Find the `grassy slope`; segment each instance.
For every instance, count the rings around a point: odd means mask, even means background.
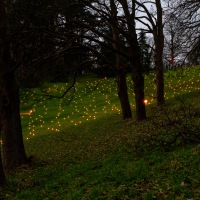
[[[23,115],[23,126],[26,150],[28,155],[34,155],[34,164],[30,167],[24,166],[15,173],[8,175],[9,182],[7,188],[1,191],[2,198],[11,199],[76,199],[192,199],[200,199],[200,146],[189,146],[186,148],[177,148],[176,150],[168,152],[159,151],[151,152],[136,152],[134,147],[135,135],[142,129],[144,132],[149,125],[149,120],[139,124],[133,120],[122,121],[119,112],[119,104],[116,95],[115,84],[110,80],[102,79],[99,85],[98,80],[84,77],[84,80],[79,80],[73,102],[68,106],[65,104],[70,97],[68,96],[64,99],[41,103],[34,106],[34,112],[30,115]],[[200,68],[183,70],[184,72],[176,71],[171,74],[166,73],[166,96],[169,104],[176,104],[176,97],[191,93],[185,97],[189,102],[198,104],[199,100],[200,82]],[[150,106],[146,106],[149,114],[151,106],[155,103],[154,95],[155,91],[152,74],[146,78],[146,95]],[[133,90],[129,79],[131,102],[134,111]],[[59,84],[53,87],[56,91],[60,91],[63,86]],[[28,111],[22,108],[22,114]],[[94,91],[91,90],[96,86],[99,87]],[[85,79],[88,79],[87,84],[84,84]]]

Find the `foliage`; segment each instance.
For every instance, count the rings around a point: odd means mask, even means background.
[[[146,154],[153,151],[170,151],[178,147],[184,147],[189,144],[200,144],[200,127],[199,122],[200,112],[200,108],[198,104],[199,98],[198,99],[199,91],[194,93],[186,94],[180,97],[175,98],[169,101],[167,106],[159,110],[152,106],[150,110],[150,116],[147,121],[136,126],[137,127],[136,134],[130,139],[129,144],[139,154]],[[193,102],[190,102],[192,98]]]
[[[192,47],[190,52],[188,54],[188,59],[190,64],[194,64],[194,65],[198,64],[196,65],[200,64],[200,50],[199,52],[200,46],[200,38],[198,38],[196,42]]]
[[[147,38],[145,33],[142,29],[139,35],[139,43],[141,51],[141,58],[143,67],[142,68],[143,73],[149,73],[149,72],[151,69],[151,54],[149,44],[147,42]]]
[[[94,73],[98,75],[97,76],[102,78],[105,77],[115,77],[116,76],[114,70],[109,68],[108,66],[101,66],[103,67],[99,67],[94,70]]]
[[[199,42],[200,20],[199,16],[200,6],[200,2],[199,0],[195,1],[183,0],[179,0],[177,1],[168,1],[169,12],[174,16],[177,18],[176,21],[178,20],[178,25],[176,22],[176,27],[180,26],[179,30],[181,30],[180,34],[177,35],[179,41],[179,35],[181,39],[183,37],[180,47],[185,49],[182,50],[182,54],[186,56],[184,60],[186,59],[186,60],[190,65],[194,65],[199,64]]]

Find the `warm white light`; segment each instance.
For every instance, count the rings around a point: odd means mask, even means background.
[[[145,98],[144,103],[147,104],[148,102],[147,98],[146,100]]]
[[[21,113],[20,112],[21,116],[27,115],[31,115],[33,112],[33,110],[28,111],[30,112],[25,112]]]

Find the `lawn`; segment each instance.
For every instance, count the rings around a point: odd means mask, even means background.
[[[54,98],[50,100],[46,100],[41,90],[37,89],[33,91],[22,91],[22,97],[21,110],[23,131],[26,151],[29,156],[33,156],[31,166],[23,166],[16,171],[7,175],[8,179],[8,186],[0,191],[0,199],[22,199],[27,200],[60,199],[92,199],[167,199],[171,200],[200,199],[200,145],[192,144],[165,149],[154,141],[151,136],[158,136],[152,119],[155,113],[159,112],[155,106],[155,77],[152,73],[145,77],[148,120],[138,123],[134,119],[123,121],[121,117],[115,82],[113,78],[98,78],[89,76],[79,77],[74,91],[68,94],[63,98]],[[197,114],[193,116],[184,116],[189,119],[193,117],[195,123],[200,129],[200,104],[200,66],[182,70],[170,71],[165,72],[165,95],[168,107],[173,111],[183,104]],[[43,91],[56,95],[61,95],[66,88],[66,84],[60,83],[53,84],[45,83]],[[128,76],[128,85],[132,109],[134,115],[134,99],[132,82]],[[30,95],[32,99],[26,101]],[[165,132],[170,131],[166,128]]]

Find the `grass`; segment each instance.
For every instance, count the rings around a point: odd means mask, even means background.
[[[23,166],[16,171],[7,175],[8,179],[8,186],[0,191],[0,199],[22,199],[26,200],[61,199],[92,199],[167,199],[171,200],[200,199],[200,145],[188,145],[183,148],[177,147],[169,151],[162,149],[155,149],[149,148],[148,143],[142,142],[142,138],[155,133],[149,131],[152,124],[151,120],[152,110],[155,104],[154,93],[155,95],[154,75],[150,74],[146,78],[146,86],[145,90],[148,101],[147,110],[149,118],[145,122],[137,123],[134,119],[130,120],[122,121],[117,97],[115,84],[112,79],[99,79],[88,77],[78,80],[78,83],[73,101],[68,105],[70,94],[63,99],[56,99],[49,101],[44,101],[35,105],[31,108],[23,101],[22,106],[22,114],[29,112],[30,109],[34,110],[30,115],[24,114],[22,120],[23,130],[25,142],[25,146],[28,156],[33,155],[33,162],[31,166]],[[180,98],[183,99],[199,109],[200,73],[199,67],[185,69],[184,71],[166,72],[166,95],[167,103],[171,108],[175,108],[178,104]],[[53,92],[59,94],[64,90],[63,84],[59,83],[49,87]],[[130,78],[128,81],[131,104],[134,112],[134,96]],[[43,97],[34,96],[31,98],[41,98],[40,101]],[[200,120],[198,114],[195,119]],[[41,92],[36,89],[37,94]]]

